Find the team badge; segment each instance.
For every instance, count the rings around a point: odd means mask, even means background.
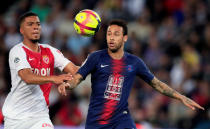
[[[14,63],[18,63],[20,60],[17,56],[14,60]]]
[[[43,60],[47,65],[49,62],[49,57],[46,55],[43,56]]]
[[[127,68],[128,72],[132,72],[133,70],[133,66],[132,65],[128,65]]]

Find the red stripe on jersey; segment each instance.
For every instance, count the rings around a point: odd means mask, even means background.
[[[40,45],[40,48],[41,52],[39,53],[34,52],[23,46],[24,51],[26,52],[26,56],[27,60],[31,67],[34,74],[40,75],[43,76],[48,76],[53,75],[54,65],[54,57],[50,49],[49,48],[45,48]],[[43,94],[44,98],[45,96],[45,100],[47,104],[48,106],[49,104],[49,96],[52,84],[51,83],[48,83],[40,85],[40,89],[42,90]]]
[[[105,101],[104,106],[101,117],[98,120],[100,125],[101,124],[108,124],[110,119],[113,115],[116,109],[116,107],[119,101],[118,100],[110,99],[106,99],[106,103]],[[112,70],[113,76],[114,80],[113,78],[112,86],[114,85],[116,85],[114,86],[119,85],[120,81],[120,77],[122,77],[122,75],[121,75],[125,66],[123,60],[123,59],[121,60],[113,60],[112,63]],[[113,96],[115,96],[114,94]]]

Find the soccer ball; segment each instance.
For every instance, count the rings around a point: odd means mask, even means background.
[[[92,10],[86,9],[81,11],[75,16],[74,23],[74,27],[77,33],[83,36],[87,36],[89,37],[95,35],[95,33],[99,30],[101,23],[101,19],[99,15],[94,11]]]

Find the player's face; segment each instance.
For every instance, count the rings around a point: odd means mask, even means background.
[[[124,47],[124,43],[127,39],[127,34],[126,36],[124,35],[123,34],[123,28],[121,26],[115,25],[110,25],[107,30],[107,34],[106,36],[108,48],[110,50],[113,52],[117,52],[120,48]]]
[[[36,16],[28,16],[30,17],[26,17],[22,23],[20,29],[20,31],[24,38],[25,40],[25,38],[33,42],[34,43],[39,41],[41,33],[41,27],[39,18]]]

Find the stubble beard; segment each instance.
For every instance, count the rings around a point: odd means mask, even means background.
[[[31,39],[30,41],[34,44],[38,43],[40,40],[41,39]]]
[[[121,48],[123,43],[121,44],[115,48],[114,49],[110,49],[109,47],[109,50],[113,53],[114,53],[118,52],[120,48]]]

